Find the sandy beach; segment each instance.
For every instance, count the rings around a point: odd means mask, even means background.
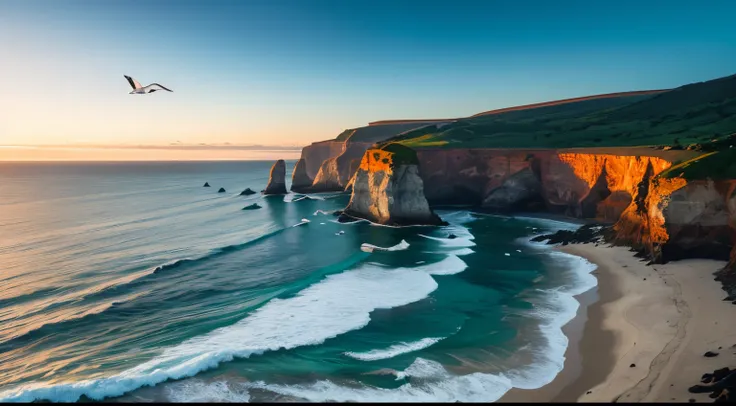
[[[710,260],[684,260],[661,265],[648,266],[625,247],[613,247],[591,244],[576,244],[557,248],[567,253],[584,257],[598,266],[593,274],[599,279],[597,288],[578,297],[581,304],[577,317],[563,329],[570,340],[563,371],[549,384],[537,390],[512,390],[502,398],[502,402],[536,401],[579,402],[713,402],[706,394],[690,394],[687,388],[698,383],[702,374],[725,366],[736,367],[736,325],[732,322],[736,308],[730,301],[723,301],[726,295],[712,274],[726,263]],[[717,357],[703,357],[708,350],[719,353]]]

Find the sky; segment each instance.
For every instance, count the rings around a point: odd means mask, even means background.
[[[334,137],[343,130],[386,119],[462,117],[490,109],[608,92],[668,88],[736,73],[736,32],[733,28],[736,1],[627,1],[510,1],[290,0],[188,1],[0,0],[0,146],[82,145],[258,145],[299,147]],[[146,85],[155,81],[174,91],[132,96],[124,73]],[[0,160],[22,153],[6,148],[0,151]]]

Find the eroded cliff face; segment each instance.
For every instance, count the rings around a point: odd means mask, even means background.
[[[344,151],[339,155],[323,162],[317,175],[314,180],[310,190],[314,192],[322,192],[341,191],[345,190],[353,175],[356,171],[364,154],[373,144],[360,142],[346,142]]]
[[[307,192],[311,186],[321,167],[325,161],[331,158],[336,157],[343,152],[345,145],[344,141],[324,141],[317,142],[303,148],[301,156],[292,174],[292,183],[291,190],[298,192]]]
[[[534,171],[532,158],[552,153],[548,151],[481,149],[423,149],[417,151],[421,176],[425,184],[425,195],[432,205],[445,204],[459,204],[480,205],[493,190],[499,187],[511,176],[526,169]]]
[[[352,194],[350,202],[344,211],[348,215],[369,220],[376,223],[390,225],[413,225],[418,224],[431,225],[442,224],[441,220],[431,209],[424,194],[424,185],[419,173],[417,165],[397,161],[394,153],[370,148],[364,155],[352,181]]]
[[[642,150],[601,153],[582,151],[462,149],[417,150],[419,176],[423,183],[414,182],[407,186],[415,195],[420,185],[429,204],[467,204],[498,212],[537,210],[614,223],[612,242],[633,246],[655,262],[690,257],[729,259],[736,266],[736,251],[733,247],[736,240],[736,181],[688,181],[679,177],[668,179],[657,175],[671,167],[673,161],[681,159],[681,155],[660,153],[657,157],[641,154]],[[361,196],[359,212],[370,212],[375,219],[386,218],[387,199],[403,192],[401,184],[383,184],[387,179],[369,157],[367,163],[361,163],[353,194]],[[422,206],[420,213],[427,213]]]
[[[403,132],[426,126],[431,123],[435,124],[439,122],[427,122],[423,120],[378,123],[354,129],[346,130],[335,140],[314,143],[307,147],[303,148],[301,158],[304,162],[304,171],[294,172],[292,176],[292,190],[296,192],[327,192],[344,191],[347,187],[360,164],[363,154],[377,142],[386,140]]]

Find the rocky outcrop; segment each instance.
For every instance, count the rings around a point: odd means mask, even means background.
[[[326,160],[322,165],[311,187],[310,191],[317,192],[344,191],[355,171],[356,171],[365,152],[373,143],[353,142],[349,142],[345,144],[345,149],[339,156]]]
[[[306,165],[306,161],[304,158],[300,158],[295,165],[292,174],[292,179],[291,190],[298,192],[306,189],[310,187],[313,181],[307,174]]]
[[[413,217],[419,218],[422,224],[430,211],[424,200],[431,205],[462,203],[497,212],[520,211],[534,209],[578,218],[595,219],[612,225],[608,239],[617,244],[630,245],[655,263],[687,257],[703,257],[729,260],[736,267],[736,194],[736,181],[687,181],[680,177],[667,178],[658,175],[672,166],[672,162],[683,159],[683,154],[652,152],[648,149],[599,149],[590,151],[446,149],[416,151],[417,165],[405,170],[387,169],[381,160],[387,158],[385,151],[371,149],[364,156],[353,182],[353,197],[349,211],[379,223],[401,216],[403,224],[411,223]],[[410,195],[414,205],[389,207],[390,200]],[[405,176],[410,179],[416,172],[421,181],[398,180]],[[736,293],[736,276],[734,276],[734,293]]]
[[[249,188],[247,188],[241,192],[240,195],[241,196],[246,196],[256,194],[256,192]]]
[[[301,156],[292,174],[292,183],[291,190],[297,192],[303,193],[308,192],[323,163],[328,159],[336,157],[342,153],[345,145],[344,141],[331,140],[327,141],[317,142],[303,148]]]
[[[263,192],[264,194],[269,195],[286,194],[287,192],[285,182],[286,165],[284,160],[278,160],[272,167],[270,173],[268,184],[266,188]]]
[[[365,152],[352,182],[352,194],[350,202],[344,211],[346,215],[366,219],[376,223],[390,225],[413,225],[417,224],[432,225],[443,224],[442,220],[432,211],[424,195],[423,182],[419,174],[416,158],[412,151],[408,157],[401,152],[372,149]]]
[[[384,141],[401,133],[429,125],[428,121],[419,120],[415,121],[406,121],[390,122],[346,130],[338,136],[336,140],[319,142],[303,148],[300,160],[303,164],[303,170],[297,166],[292,176],[292,191],[303,193],[312,192],[332,192],[345,190],[356,172],[365,151],[370,148],[377,142]]]

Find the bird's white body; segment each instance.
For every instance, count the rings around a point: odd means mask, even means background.
[[[153,83],[144,87],[137,81],[130,76],[124,75],[133,89],[129,94],[147,94],[152,93],[158,90],[165,90],[171,92],[173,91],[157,83]]]

